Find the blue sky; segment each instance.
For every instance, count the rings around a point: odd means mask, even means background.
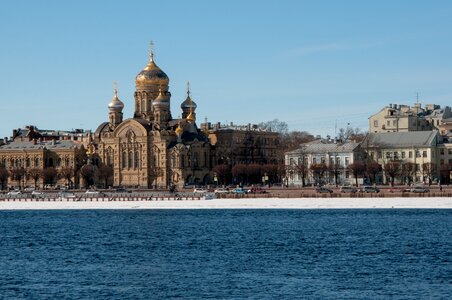
[[[112,97],[113,81],[118,80],[119,96],[126,106],[124,112],[126,119],[133,114],[134,78],[147,63],[150,39],[155,42],[155,61],[170,76],[171,105],[174,118],[180,114],[179,104],[185,99],[186,81],[190,79],[193,99],[197,104],[198,123],[206,117],[212,122],[256,123],[276,118],[288,122],[290,130],[304,130],[316,134],[334,134],[335,121],[340,128],[349,125],[367,130],[367,117],[389,103],[413,104],[419,91],[420,102],[452,105],[452,1],[319,1],[29,1],[2,1],[0,5],[0,137],[9,136],[14,128],[32,124],[44,129],[63,129],[81,128],[93,130],[108,117],[107,105]]]

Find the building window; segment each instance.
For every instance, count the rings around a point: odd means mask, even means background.
[[[452,149],[448,149],[448,154],[451,155],[452,155]]]
[[[408,153],[408,157],[411,158],[413,157],[413,155],[412,151],[409,151]]]
[[[131,150],[128,155],[128,168],[132,168],[133,166],[133,154]]]
[[[312,164],[316,164],[316,159],[315,156],[312,160]]]
[[[394,120],[393,121],[393,126],[396,126],[396,122],[398,121]]]
[[[387,151],[389,152],[386,152],[386,159],[391,159],[391,152]]]
[[[423,151],[423,152],[422,154],[425,159],[427,156],[427,151]]]
[[[440,155],[444,155],[444,150],[442,147],[440,150]]]
[[[336,165],[339,166],[340,166],[340,157],[336,157]]]
[[[402,151],[401,154],[401,158],[404,159],[405,159],[405,155],[406,157],[405,152],[406,151]]]
[[[135,151],[135,163],[134,167],[137,168],[139,168],[140,163],[139,152],[137,151]]]
[[[387,123],[388,126],[390,126],[390,120],[388,120]]]
[[[348,167],[349,163],[349,157],[345,157],[345,167]]]
[[[185,157],[186,156],[182,155],[181,155],[180,159],[181,157],[180,163],[180,167],[183,168],[185,167]]]
[[[417,151],[416,149],[415,154],[417,158],[421,157],[420,151],[418,149]]]
[[[345,176],[347,179],[350,177],[350,172],[348,171],[346,171]]]
[[[290,158],[290,164],[289,162],[290,166],[294,166],[294,159],[292,158]]]
[[[398,157],[398,152],[394,152],[394,159],[396,159],[397,161]]]
[[[379,151],[377,153],[377,158],[380,159],[382,158],[382,153],[383,152]]]
[[[378,127],[378,120],[374,120],[374,127]]]
[[[126,158],[126,152],[122,152],[122,168],[126,168],[127,164],[126,163],[127,159]]]

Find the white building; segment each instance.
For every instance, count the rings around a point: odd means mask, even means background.
[[[301,148],[285,153],[285,161],[287,172],[288,186],[303,186],[303,178],[305,186],[319,183],[342,184],[352,184],[356,181],[347,166],[361,160],[361,152],[359,143],[352,142],[342,143],[334,141],[320,140],[311,142],[300,145]],[[313,164],[327,169],[322,170],[316,174],[312,169]]]

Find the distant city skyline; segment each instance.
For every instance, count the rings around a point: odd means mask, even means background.
[[[51,0],[44,3],[5,1],[0,12],[0,32],[2,39],[0,50],[0,104],[0,137],[11,136],[12,129],[35,124],[38,128],[67,130],[74,128],[95,130],[98,124],[108,120],[108,105],[113,95],[113,82],[118,81],[118,97],[125,103],[124,118],[133,117],[133,94],[136,76],[148,62],[149,42],[154,41],[155,61],[170,78],[171,110],[175,119],[186,94],[186,82],[190,81],[193,100],[197,103],[198,124],[204,121],[241,124],[265,122],[276,118],[289,124],[289,129],[307,131],[315,135],[334,135],[336,128],[349,126],[367,131],[368,117],[390,103],[413,105],[419,92],[419,103],[452,104],[452,43],[450,39],[452,3],[448,1],[381,1],[377,3],[317,1],[290,1],[267,3],[256,1],[213,3],[206,1],[165,3],[150,1],[136,1],[132,4],[82,1],[66,3]]]

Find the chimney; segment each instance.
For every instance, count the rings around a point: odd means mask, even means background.
[[[392,108],[392,104],[389,104],[389,108]]]

